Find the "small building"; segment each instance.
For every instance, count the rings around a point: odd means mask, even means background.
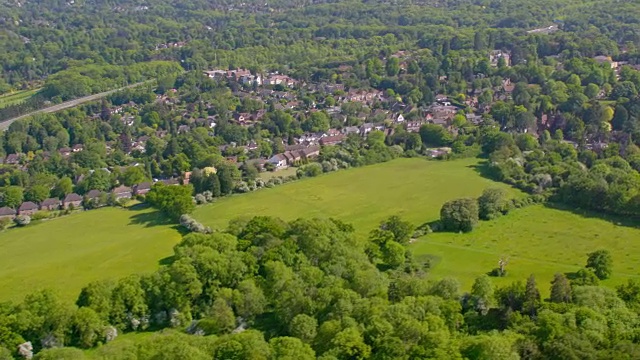
[[[20,155],[18,154],[11,154],[7,155],[4,161],[5,164],[10,165],[15,165],[19,164],[20,160]]]
[[[90,201],[94,201],[99,200],[102,195],[102,191],[93,189],[95,190],[91,190],[85,194],[85,198]]]
[[[70,207],[75,208],[77,208],[81,206],[83,199],[81,196],[75,193],[71,193],[71,194],[66,195],[62,202],[62,207],[65,209],[69,209]]]
[[[130,199],[132,196],[132,190],[130,187],[124,186],[120,186],[112,190],[112,194],[115,196],[116,200],[123,199]]]
[[[324,137],[319,141],[320,145],[324,146],[328,146],[335,145],[340,143],[344,140],[345,136],[340,134],[341,135],[330,136]]]
[[[276,154],[269,159],[268,162],[272,164],[278,169],[287,167],[288,161],[287,157],[284,156],[284,154]]]
[[[57,198],[50,198],[43,200],[40,204],[40,210],[47,211],[51,211],[58,210],[60,207],[61,201]]]
[[[30,216],[37,212],[39,209],[38,205],[36,203],[29,201],[25,202],[23,202],[18,209],[18,214],[21,215],[25,215]]]
[[[151,183],[149,182],[145,182],[138,184],[133,187],[133,194],[136,195],[144,195],[148,193],[151,189]]]
[[[13,209],[5,206],[5,207],[0,208],[0,219],[5,218],[13,219],[15,217],[16,213],[17,212]]]
[[[77,144],[73,146],[72,151],[72,152],[76,153],[77,152],[83,151],[84,149],[84,145],[81,144]]]

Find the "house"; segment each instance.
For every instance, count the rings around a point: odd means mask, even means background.
[[[81,144],[77,144],[72,147],[72,152],[75,153],[79,152],[84,150],[84,146]]]
[[[138,184],[133,187],[133,194],[136,195],[144,195],[148,193],[151,189],[151,183],[147,182],[143,182],[143,183]]]
[[[123,199],[130,199],[132,196],[132,190],[130,187],[124,186],[120,186],[112,190],[112,194],[113,194],[116,200]]]
[[[30,216],[37,212],[39,209],[38,205],[36,203],[29,201],[25,202],[23,202],[18,209],[18,214],[21,215],[25,215]]]
[[[510,53],[505,51],[499,50],[492,50],[489,55],[491,66],[496,67],[497,67],[500,59],[504,59],[505,63],[506,66],[510,66],[511,62]]]
[[[451,153],[452,149],[447,147],[441,147],[443,148],[428,149],[426,150],[426,154],[432,158],[436,158],[444,156],[450,153]]]
[[[91,190],[85,194],[85,198],[89,201],[98,202],[103,193],[102,192],[102,191],[97,190],[93,189],[95,190]]]
[[[77,208],[81,206],[83,198],[79,195],[75,193],[71,193],[71,194],[66,195],[62,202],[62,206],[65,210],[71,207],[73,208]]]
[[[169,178],[171,179],[165,179],[158,181],[168,186],[179,185],[180,185],[179,181],[178,180],[174,178]]]
[[[43,200],[40,204],[40,210],[49,211],[59,210],[61,202],[58,198],[50,198]]]
[[[311,159],[319,156],[320,154],[320,148],[317,146],[312,146],[310,147],[309,147],[299,151],[300,155],[304,158],[307,159]]]
[[[61,155],[61,156],[66,157],[70,156],[71,152],[72,152],[71,148],[65,147],[62,148],[58,150]]]
[[[340,134],[339,135],[323,137],[324,138],[320,139],[320,144],[323,146],[328,146],[335,145],[340,143],[344,140],[345,136]]]
[[[5,218],[13,219],[15,217],[16,213],[17,212],[13,209],[9,207],[4,207],[0,208],[0,219]]]
[[[287,167],[287,158],[283,155],[285,154],[276,154],[269,159],[268,162],[272,164],[277,168],[275,169],[279,169]]]
[[[343,133],[346,135],[353,134],[358,134],[360,130],[359,129],[358,127],[354,126],[350,126],[343,129]]]
[[[301,154],[300,156],[300,151],[296,151],[290,152],[292,151],[288,151],[283,154],[287,160],[288,165],[292,165],[296,162],[301,160],[302,158]]]
[[[4,163],[8,165],[15,165],[19,164],[20,159],[20,155],[18,154],[9,154],[5,159]]]

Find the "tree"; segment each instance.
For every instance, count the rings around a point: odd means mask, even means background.
[[[523,311],[531,316],[535,316],[540,305],[541,298],[540,293],[537,287],[535,278],[532,273],[527,280],[525,288]]]
[[[63,177],[58,180],[51,193],[52,195],[53,196],[60,199],[64,198],[67,194],[69,194],[73,192],[73,184],[71,179],[67,177]]]
[[[478,198],[479,218],[483,220],[491,220],[507,212],[509,208],[509,202],[506,190],[499,188],[489,188],[484,190],[483,194]]]
[[[25,199],[32,202],[39,203],[48,198],[49,198],[49,188],[45,185],[36,184],[28,188],[24,195]]]
[[[195,208],[191,196],[194,188],[190,185],[180,186],[163,185],[165,184],[158,182],[152,188],[146,196],[146,200],[153,206],[167,214],[171,218],[176,221],[180,218],[181,215],[191,213]]]
[[[613,260],[609,250],[598,250],[588,254],[588,257],[586,267],[592,269],[597,277],[602,280],[607,279],[611,276],[613,264]]]
[[[9,207],[14,209],[18,207],[22,204],[24,196],[23,195],[23,191],[22,187],[16,186],[9,186],[4,188],[1,194],[2,198],[2,205]]]
[[[316,360],[315,353],[311,347],[297,338],[287,337],[278,337],[270,340],[269,343],[273,351],[271,355],[271,359],[276,360]]]
[[[473,308],[484,316],[488,311],[494,304],[494,290],[493,285],[490,278],[485,274],[484,274],[476,278],[472,286],[471,293],[470,292]]]
[[[312,343],[316,336],[317,332],[317,328],[318,324],[316,319],[308,315],[304,314],[299,314],[294,317],[291,322],[289,326],[289,333],[293,336],[302,340],[307,343]]]
[[[90,308],[84,307],[80,307],[72,317],[70,330],[71,342],[74,346],[85,348],[93,347],[101,338],[104,327],[104,325],[98,314]]]
[[[218,169],[217,176],[219,180],[220,186],[220,191],[221,195],[227,195],[232,193],[235,186],[235,181],[234,181],[232,172],[227,165]]]
[[[387,60],[387,62],[385,68],[386,68],[386,72],[388,76],[394,76],[398,75],[400,68],[400,62],[398,58],[396,57],[392,57]]]
[[[143,182],[147,180],[147,176],[141,166],[130,166],[124,171],[120,177],[120,181],[127,186],[132,186]]]
[[[449,145],[453,140],[452,135],[443,127],[439,125],[433,124],[425,124],[420,127],[419,133],[423,143],[427,146],[432,146],[437,147]]]
[[[592,268],[582,268],[576,272],[575,277],[571,281],[571,286],[596,286],[599,284],[599,280]]]
[[[478,203],[475,199],[469,198],[463,198],[450,201],[444,204],[440,212],[440,220],[445,230],[457,232],[459,231],[466,232],[472,231],[477,224],[479,219],[479,214]]]
[[[556,273],[551,283],[550,300],[551,302],[560,303],[570,303],[572,298],[572,291],[571,286],[566,276],[560,273]]]
[[[390,217],[384,221],[380,225],[380,229],[384,230],[389,231],[393,234],[393,240],[401,244],[407,245],[414,231],[414,227],[410,222],[403,221],[399,216],[395,215]]]

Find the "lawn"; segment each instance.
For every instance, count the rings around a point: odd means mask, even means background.
[[[20,103],[24,101],[39,91],[41,89],[37,89],[33,90],[27,90],[19,91],[7,94],[0,96],[0,108],[4,108],[4,107]]]
[[[267,181],[272,178],[277,177],[287,177],[291,175],[296,175],[297,168],[293,167],[288,167],[288,168],[272,172],[270,171],[261,172],[260,177],[265,181]]]
[[[248,194],[232,196],[199,208],[194,212],[194,217],[205,224],[220,229],[226,227],[229,220],[240,216],[263,215],[276,216],[286,220],[291,220],[301,217],[334,217],[353,224],[360,235],[366,234],[382,220],[391,215],[397,214],[417,225],[437,219],[441,205],[448,200],[464,196],[478,196],[485,188],[493,186],[505,186],[480,176],[474,167],[478,164],[478,160],[472,159],[445,162],[429,161],[422,159],[399,159],[391,162],[353,169],[286,184],[270,189],[264,189]]]
[[[173,254],[172,248],[180,239],[180,235],[171,224],[166,224],[162,216],[150,209],[132,209],[105,208],[71,215],[30,225],[24,228],[11,229],[0,234],[0,301],[9,300],[20,300],[26,294],[45,287],[55,289],[65,300],[74,300],[82,287],[91,281],[106,278],[117,279],[133,273],[150,272],[158,268],[160,260]]]
[[[613,222],[595,217],[590,217],[538,205],[514,211],[494,221],[484,222],[473,232],[465,234],[438,233],[430,234],[416,242],[412,247],[416,254],[428,254],[433,257],[435,264],[433,272],[434,277],[453,276],[460,280],[464,288],[469,288],[476,277],[497,267],[500,258],[506,258],[509,262],[507,266],[508,275],[504,278],[495,278],[497,284],[505,284],[517,280],[525,280],[530,274],[534,274],[544,295],[548,295],[550,282],[556,272],[573,273],[585,265],[588,252],[600,249],[608,249],[612,254],[614,265],[613,277],[602,284],[614,286],[625,281],[629,278],[640,278],[640,228],[618,225]]]

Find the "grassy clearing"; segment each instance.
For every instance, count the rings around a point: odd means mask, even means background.
[[[613,222],[538,205],[515,211],[494,221],[482,222],[476,230],[467,234],[435,233],[418,240],[413,246],[415,253],[434,257],[436,264],[432,274],[436,277],[451,276],[457,277],[465,288],[469,288],[476,277],[497,267],[500,257],[510,258],[507,267],[508,275],[504,278],[495,278],[496,284],[505,284],[517,280],[525,280],[531,273],[535,274],[540,288],[544,295],[548,295],[551,279],[556,272],[572,273],[578,270],[586,264],[587,253],[600,249],[608,249],[612,254],[614,261],[614,270],[613,277],[602,284],[613,286],[626,281],[629,277],[640,278],[640,228],[617,225]]]
[[[12,105],[20,103],[37,93],[41,89],[35,89],[33,90],[27,90],[19,91],[7,94],[0,96],[0,108],[3,108]]]
[[[180,240],[180,235],[171,224],[167,224],[163,217],[153,210],[138,208],[129,209],[107,208],[79,213],[31,225],[24,228],[11,229],[0,234],[0,301],[9,300],[21,300],[24,295],[45,287],[55,289],[66,300],[74,300],[82,287],[91,281],[108,278],[115,279],[134,273],[150,272],[158,268],[160,260],[172,255],[172,247]]]
[[[277,177],[287,177],[291,175],[296,175],[297,168],[293,167],[288,168],[272,172],[268,171],[262,172],[260,173],[260,177],[265,181],[267,181],[272,178]]]
[[[343,171],[287,184],[271,189],[264,189],[253,193],[229,197],[199,208],[194,212],[194,217],[205,224],[219,229],[226,227],[229,220],[239,216],[268,215],[290,220],[302,217],[334,217],[354,225],[359,234],[366,234],[385,218],[391,215],[397,214],[417,225],[437,219],[441,205],[451,199],[464,196],[477,196],[486,188],[492,186],[504,186],[480,176],[474,168],[479,163],[476,159],[442,162],[427,161],[422,159],[399,159],[391,162]]]

